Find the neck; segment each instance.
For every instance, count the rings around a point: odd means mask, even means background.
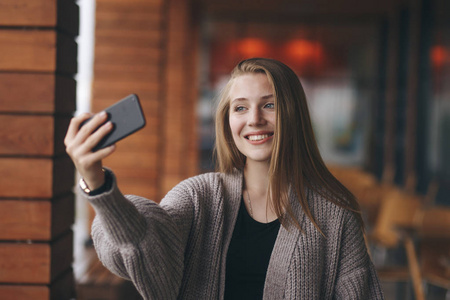
[[[269,174],[268,176],[269,168],[269,163],[251,162],[247,162],[244,168],[244,176],[245,180],[246,188],[259,195],[266,194],[268,189],[269,183]]]
[[[269,180],[269,163],[253,162],[246,162],[244,170],[245,188],[243,192],[247,197],[245,203],[248,211],[251,212],[253,218],[260,222],[266,223],[277,219],[277,217],[270,202],[270,195],[268,194]]]

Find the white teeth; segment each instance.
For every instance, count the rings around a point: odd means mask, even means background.
[[[269,135],[267,134],[263,135],[252,135],[248,136],[248,139],[251,141],[257,141],[262,140],[269,137]]]

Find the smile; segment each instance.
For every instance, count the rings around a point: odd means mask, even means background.
[[[261,134],[249,135],[245,136],[245,138],[251,141],[261,141],[266,139],[274,135],[272,134],[274,133],[268,133],[266,134]]]

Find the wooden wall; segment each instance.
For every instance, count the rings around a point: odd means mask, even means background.
[[[137,194],[159,201],[169,189],[182,180],[197,173],[196,103],[197,99],[196,64],[195,60],[196,48],[195,24],[192,18],[190,1],[178,0],[97,0],[96,15],[94,76],[93,93],[93,111],[98,112],[131,93],[136,93],[140,98],[147,121],[146,128],[118,143],[116,153],[103,163],[112,168],[117,175],[121,191],[127,194]]]
[[[74,169],[64,150],[63,139],[72,113],[75,109],[75,82],[72,75],[77,72],[77,46],[74,39],[78,32],[78,7],[74,1],[40,0],[1,0],[0,5],[0,298],[4,300],[11,299],[69,299],[73,296],[74,286],[71,266],[73,245],[71,227],[74,216],[74,199],[72,191],[74,179]]]

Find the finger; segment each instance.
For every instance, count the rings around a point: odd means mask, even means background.
[[[106,147],[95,152],[93,152],[93,154],[97,160],[102,160],[106,158],[111,155],[111,154],[115,152],[116,148],[116,146],[114,143],[113,145]]]
[[[70,143],[70,141],[74,139],[79,130],[80,124],[84,121],[91,117],[93,115],[90,113],[83,113],[82,115],[72,118],[69,125],[68,130],[67,130],[64,142],[66,146]]]
[[[82,122],[87,120],[85,119],[78,124],[79,128],[74,140],[75,143],[80,145],[84,143],[89,137],[91,135],[104,123],[106,122],[108,117],[106,112],[102,112],[97,114],[96,114],[88,121],[84,124],[82,124]]]
[[[99,127],[104,123],[107,121],[107,113],[103,111],[103,112],[96,114],[89,120],[83,124],[81,122],[80,125],[81,126],[79,129],[83,134],[88,136],[94,132]]]
[[[87,137],[82,146],[82,150],[85,152],[92,152],[92,150],[95,146],[99,144],[99,143],[106,135],[110,133],[114,126],[113,125],[110,121],[101,126],[93,133],[88,137]]]

